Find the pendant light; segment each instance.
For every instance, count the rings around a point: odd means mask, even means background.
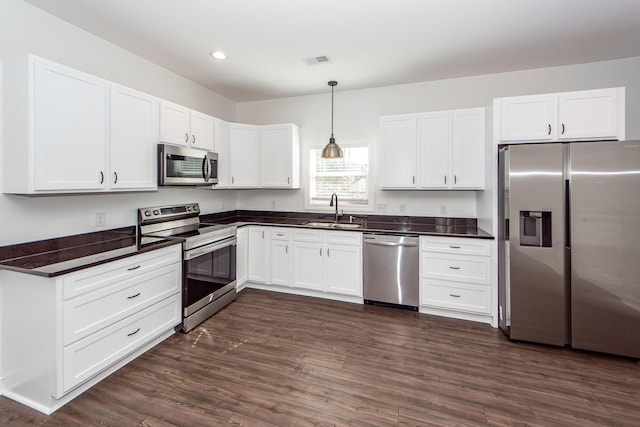
[[[328,144],[323,148],[322,153],[322,158],[328,159],[343,158],[343,151],[335,141],[333,133],[333,88],[337,85],[337,81],[329,81],[328,84],[331,88],[331,135]]]

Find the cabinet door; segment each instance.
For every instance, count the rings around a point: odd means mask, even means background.
[[[194,148],[203,149],[209,151],[213,151],[214,145],[214,118],[210,116],[194,111],[191,111],[190,116],[190,126],[191,134],[189,140],[189,145]]]
[[[451,151],[452,155],[451,170],[451,184],[452,188],[470,189],[480,189],[484,187],[485,130],[484,123],[484,109],[480,108],[478,109],[461,110],[452,112],[452,136],[451,141],[452,147]]]
[[[215,119],[215,125],[214,138],[215,142],[213,151],[218,154],[218,184],[213,187],[215,188],[227,188],[229,185],[229,161],[228,138],[228,123],[222,120]]]
[[[298,242],[294,241],[292,244],[292,286],[299,288],[323,291],[324,275],[324,262],[325,250],[322,244],[309,242]]]
[[[380,188],[416,188],[416,169],[417,139],[417,119],[415,115],[407,115],[405,116],[390,116],[381,118],[380,165],[381,172],[380,179]]]
[[[190,110],[185,107],[164,101],[160,105],[160,140],[166,143],[186,146],[190,140]]]
[[[536,95],[532,96],[514,97],[502,99],[500,105],[500,140],[505,142],[514,141],[550,141],[554,139],[556,134],[556,129],[557,97],[554,95]]]
[[[156,145],[158,141],[158,102],[154,97],[117,85],[110,85],[110,119],[109,128],[110,168],[109,180],[111,189],[157,189],[156,167],[157,163]]]
[[[105,117],[105,84],[101,79],[39,58],[33,58],[34,103],[31,107],[34,135],[34,190],[99,190],[107,187]]]
[[[618,139],[618,89],[608,89],[583,91],[560,94],[558,100],[559,124],[558,139],[563,140],[596,139]]]
[[[268,279],[268,229],[264,227],[251,227],[248,232],[249,249],[248,256],[248,280],[254,282],[267,283]]]
[[[259,177],[260,153],[258,133],[258,129],[256,126],[233,123],[229,123],[229,158],[230,162],[229,167],[229,172],[231,180],[230,187],[246,187],[255,188],[259,186]]]
[[[294,181],[299,182],[299,178],[295,180],[294,173],[294,162],[299,163],[299,151],[294,152],[294,132],[293,125],[271,125],[269,126],[261,126],[259,132],[261,152],[260,161],[261,166],[260,168],[261,174],[260,185],[263,187],[271,187],[292,188]],[[299,166],[298,165],[297,172],[299,176]],[[295,154],[298,158],[294,159]]]
[[[237,285],[240,286],[244,284],[247,280],[248,274],[248,230],[245,226],[237,230],[237,243],[236,270]]]
[[[270,254],[271,260],[271,283],[275,285],[289,286],[291,283],[291,257],[290,242],[287,240],[271,240],[271,250]]]
[[[450,156],[451,124],[451,113],[447,112],[442,112],[438,113],[429,113],[419,115],[419,171],[419,186],[425,188],[448,188],[451,184],[450,170],[451,162]]]
[[[362,296],[362,250],[360,246],[332,245],[327,245],[325,276],[326,278],[325,287],[325,291],[330,292],[355,296]]]

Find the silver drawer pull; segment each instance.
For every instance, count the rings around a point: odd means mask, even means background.
[[[139,291],[137,294],[130,296],[127,297],[127,299],[133,299],[141,295],[141,294]]]
[[[127,336],[132,336],[136,334],[140,331],[140,328],[139,328],[133,332],[127,334]]]
[[[449,269],[456,270],[458,270],[462,268],[458,266],[457,266],[449,266]]]
[[[450,296],[455,298],[459,298],[462,296],[458,294],[449,294]]]
[[[137,266],[128,268],[127,270],[130,271],[136,270],[140,268],[142,266],[140,265]]]
[[[460,249],[461,247],[459,246],[449,245],[450,248],[455,249]]]

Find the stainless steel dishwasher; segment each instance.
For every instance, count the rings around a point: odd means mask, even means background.
[[[408,236],[365,233],[363,237],[364,247],[363,277],[364,299],[366,304],[375,304],[392,305],[402,308],[417,310],[419,303],[419,250],[418,243],[420,239],[416,236]]]

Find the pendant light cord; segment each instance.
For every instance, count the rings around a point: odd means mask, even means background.
[[[335,136],[334,135],[333,132],[333,127],[334,109],[334,99],[333,101],[334,93],[334,85],[331,85],[331,137]]]

